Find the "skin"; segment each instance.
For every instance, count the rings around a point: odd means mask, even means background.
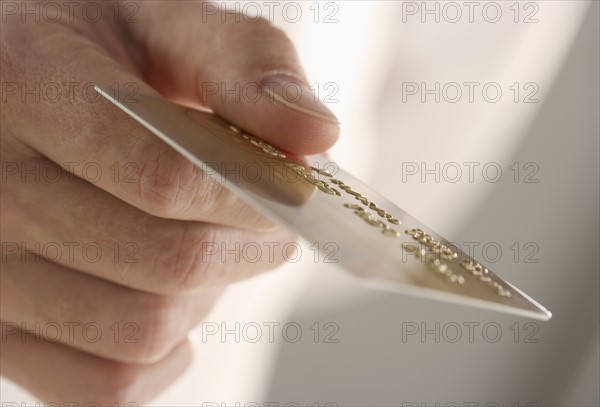
[[[91,83],[132,86],[140,93],[164,97],[190,106],[205,107],[284,150],[300,155],[326,151],[337,139],[339,128],[333,115],[318,101],[300,106],[260,94],[258,102],[205,93],[203,84],[259,83],[276,73],[302,86],[308,83],[293,46],[283,33],[264,20],[251,21],[228,14],[224,23],[219,12],[204,15],[202,2],[137,2],[136,23],[115,18],[108,7],[98,22],[64,12],[58,21],[42,17],[40,21],[3,11],[1,34],[1,79],[4,86],[1,109],[1,157],[3,169],[1,207],[3,253],[1,267],[2,375],[20,384],[46,402],[142,403],[170,384],[190,361],[187,333],[203,319],[226,285],[274,268],[284,262],[281,251],[275,250],[275,258],[262,257],[256,264],[206,255],[205,244],[292,243],[295,237],[257,214],[247,205],[210,178],[107,101],[91,98],[81,90]],[[36,84],[77,83],[76,91],[57,99],[8,92],[4,83],[34,89]],[[114,178],[114,163],[136,169],[133,179]],[[93,182],[84,171],[85,163],[93,163],[103,174]],[[81,248],[91,241],[103,254],[92,260]],[[63,249],[60,258],[46,258],[53,244]],[[41,168],[53,168],[52,176],[39,172]],[[63,329],[59,336],[50,328],[57,324]],[[23,170],[37,167],[38,177]],[[103,335],[92,341],[97,327]],[[94,329],[84,331],[84,325],[92,323]],[[75,248],[69,256],[66,243]]]

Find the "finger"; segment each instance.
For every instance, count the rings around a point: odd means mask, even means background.
[[[180,296],[161,296],[131,289],[74,271],[57,264],[43,260],[38,262],[21,262],[15,258],[2,263],[1,284],[2,305],[0,320],[11,321],[15,333],[18,329],[31,332],[50,341],[64,344],[101,357],[127,363],[153,363],[165,357],[173,348],[187,337],[188,332],[200,322],[209,311],[223,289],[204,290],[196,295]]]
[[[34,187],[14,180],[3,185],[2,210],[11,216],[3,216],[2,232],[3,260],[15,259],[25,262],[40,261],[33,253],[68,267],[132,288],[160,294],[175,294],[195,290],[200,287],[224,285],[276,267],[284,262],[287,256],[292,256],[295,245],[295,238],[283,229],[275,229],[269,232],[256,232],[205,223],[173,220],[154,217],[122,202],[112,196],[77,178],[70,179],[65,175],[50,183],[44,177]]]
[[[20,332],[13,332],[12,326],[2,322],[2,350],[1,354],[2,375],[23,387],[43,401],[63,405],[69,403],[81,405],[113,406],[143,405],[173,383],[185,370],[191,359],[191,348],[189,342],[183,342],[164,358],[156,363],[144,365],[119,363],[88,354],[69,347],[39,339],[33,335]]]
[[[10,19],[3,27],[3,58],[2,83],[15,92],[5,92],[0,110],[3,139],[15,139],[31,147],[69,171],[144,211],[161,217],[192,220],[203,220],[246,228],[271,228],[272,224],[231,193],[220,183],[203,172],[93,90],[94,82],[114,84],[122,90],[152,95],[157,93],[121,63],[116,61],[105,49],[83,37],[71,27],[60,24],[24,24]],[[57,87],[64,92],[53,99],[44,93]],[[26,178],[29,168],[19,168],[19,176]],[[3,152],[4,159],[15,165],[15,158]],[[39,41],[40,38],[53,38],[52,42]],[[31,45],[22,47],[23,42]]]
[[[311,154],[325,151],[336,141],[339,131],[338,121],[330,110],[312,93],[293,45],[284,33],[263,19],[252,20],[220,11],[213,3],[179,1],[174,3],[140,1],[140,24],[125,26],[135,43],[145,50],[143,72],[153,86],[170,97],[207,105],[222,116],[250,132],[286,150],[301,154]]]

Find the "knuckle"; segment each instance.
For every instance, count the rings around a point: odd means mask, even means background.
[[[199,169],[186,159],[168,146],[158,140],[149,147],[150,151],[144,152],[141,159],[135,161],[140,163],[137,190],[138,199],[143,209],[153,215],[169,218],[176,218],[184,214],[199,199],[196,195],[197,180],[201,178]]]
[[[127,362],[131,362],[139,364],[147,364],[154,363],[164,358],[185,336],[187,332],[181,323],[186,317],[182,315],[185,299],[151,294],[144,294],[137,302],[134,314],[135,339],[123,344],[127,348],[122,350],[126,355]]]
[[[248,43],[255,44],[260,44],[262,52],[264,53],[263,58],[272,55],[275,57],[280,57],[293,56],[295,59],[295,47],[287,34],[282,30],[263,18],[261,18],[254,22],[247,23],[245,28],[246,34],[244,43],[247,47]]]
[[[208,282],[210,276],[209,272],[214,272],[215,268],[213,256],[204,256],[205,250],[215,243],[215,231],[212,227],[202,226],[186,222],[182,222],[177,224],[178,230],[160,244],[155,258],[153,267],[160,275],[159,279],[163,284],[163,291],[168,294],[176,294],[190,291]]]
[[[244,19],[234,24],[225,24],[215,37],[214,42],[219,48],[223,46],[229,48],[232,52],[232,60],[247,68],[250,77],[269,71],[287,71],[300,75],[302,72],[295,47],[286,33],[266,19],[262,17],[249,21]],[[222,68],[218,64],[213,68],[207,67],[207,77],[223,77]],[[254,50],[250,54],[248,50]]]

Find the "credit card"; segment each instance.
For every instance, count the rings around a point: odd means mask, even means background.
[[[405,211],[321,155],[299,157],[283,151],[208,111],[191,109],[154,96],[133,95],[108,87],[96,86],[97,91],[201,169],[208,176],[212,176],[262,214],[296,233],[319,248],[327,259],[374,286],[388,290],[507,313],[540,320],[549,320],[552,314],[540,304],[420,222]]]

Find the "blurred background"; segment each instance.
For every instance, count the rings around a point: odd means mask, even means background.
[[[250,14],[261,13],[287,32],[297,46],[314,89],[342,121],[342,138],[330,154],[334,160],[437,232],[461,247],[554,312],[548,323],[461,306],[376,291],[334,265],[315,258],[305,242],[301,259],[276,271],[232,287],[202,325],[190,336],[195,353],[190,367],[176,383],[152,402],[157,406],[299,404],[329,406],[600,406],[599,263],[599,158],[600,154],[599,5],[597,1],[470,2],[342,1],[263,2],[219,2]],[[251,330],[260,325],[263,337],[253,342],[248,335],[208,335],[208,329],[235,329],[236,323]],[[36,401],[3,379],[2,392],[30,404]],[[274,339],[266,337],[271,325]]]

